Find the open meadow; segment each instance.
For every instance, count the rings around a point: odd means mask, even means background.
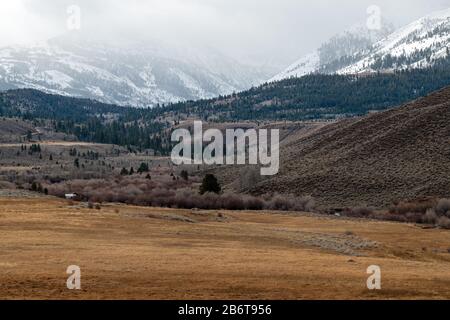
[[[6,299],[436,299],[450,299],[450,231],[423,227],[411,224],[376,221],[301,213],[292,213],[183,210],[107,204],[98,209],[88,207],[85,203],[74,202],[17,190],[0,194],[0,299]],[[366,289],[367,269],[371,264],[380,266],[382,274],[382,289],[373,291]],[[81,269],[81,290],[67,290],[66,285],[68,265],[78,265]]]

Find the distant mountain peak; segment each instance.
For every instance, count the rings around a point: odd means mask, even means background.
[[[350,74],[397,69],[418,68],[423,68],[433,64],[437,60],[446,57],[450,41],[450,9],[435,12],[419,19],[396,31],[390,23],[382,22],[383,28],[379,30],[370,30],[361,25],[357,25],[333,37],[322,45],[319,49],[299,60],[283,72],[271,79],[273,81],[293,77],[300,77],[309,73],[340,74]]]
[[[342,74],[368,72],[366,71],[377,71],[391,69],[423,68],[432,64],[437,59],[444,58],[447,54],[450,41],[450,9],[436,12],[421,18],[399,29],[373,45],[370,52],[360,60],[342,69],[337,72]]]

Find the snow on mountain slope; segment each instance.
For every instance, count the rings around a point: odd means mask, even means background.
[[[293,77],[300,77],[304,75],[316,72],[320,66],[320,59],[318,51],[314,51],[294,63],[285,70],[268,81],[277,81],[288,78]]]
[[[394,32],[391,25],[383,22],[384,28],[378,31],[373,31],[358,26],[334,37],[322,45],[319,49],[296,62],[284,71],[269,81],[274,81],[292,77],[300,77],[310,73],[337,74],[352,74],[388,70],[399,70],[411,68],[422,68],[432,65],[435,61],[448,55],[450,43],[450,8],[426,16]]]
[[[336,35],[323,44],[316,50],[300,59],[285,70],[268,81],[276,81],[292,77],[299,77],[313,73],[331,73],[339,70],[342,64],[348,65],[348,59],[342,59],[351,56],[353,56],[362,51],[368,50],[372,44],[379,40],[391,32],[393,28],[391,24],[384,22],[382,30],[369,30],[366,26],[360,25],[356,25],[342,33]],[[356,55],[351,61],[358,61]]]
[[[386,38],[374,44],[369,55],[357,62],[338,71],[338,73],[345,74],[349,74],[386,69],[396,69],[419,68],[427,67],[437,59],[445,57],[448,53],[450,42],[450,8],[445,10],[433,13],[418,20],[402,28],[390,35]]]
[[[0,89],[33,88],[50,93],[95,99],[103,102],[121,105],[150,106],[185,100],[209,98],[247,89],[264,81],[271,75],[253,67],[247,67],[212,50],[201,50],[189,48],[180,48],[158,43],[154,43],[144,46],[114,46],[85,41],[76,38],[62,37],[32,47],[18,46],[0,49]]]

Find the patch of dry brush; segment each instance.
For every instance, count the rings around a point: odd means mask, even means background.
[[[367,218],[403,222],[426,224],[446,229],[450,229],[450,199],[442,199],[438,200],[428,199],[420,199],[413,201],[406,201],[400,202],[391,207],[388,211],[376,211],[372,208],[364,207],[349,208],[344,210],[343,214],[346,216],[362,218]]]
[[[117,202],[135,205],[192,209],[192,208],[207,209],[252,210],[297,211],[312,211],[316,205],[312,197],[296,197],[275,195],[268,197],[258,197],[228,193],[218,195],[210,193],[200,195],[196,188],[199,182],[192,179],[188,181],[181,179],[174,180],[164,176],[154,177],[150,180],[139,176],[128,176],[111,179],[75,180],[52,184],[45,184],[49,194],[62,197],[67,193],[77,193],[85,201],[92,203]]]

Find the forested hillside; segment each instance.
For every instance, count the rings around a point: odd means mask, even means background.
[[[37,126],[46,126],[58,132],[75,135],[81,141],[115,144],[143,149],[152,149],[162,154],[166,153],[169,147],[165,130],[168,126],[167,122],[158,117],[159,109],[139,109],[106,104],[92,100],[45,94],[40,91],[29,89],[7,91],[0,94],[0,116],[7,117],[16,117],[26,120],[33,120]]]
[[[432,68],[385,73],[358,75],[324,75],[314,74],[266,84],[241,93],[215,99],[179,103],[168,106],[165,110],[176,116],[196,115],[204,119],[224,121],[245,120],[303,120],[326,119],[364,115],[371,111],[380,111],[426,95],[450,84],[450,58],[441,60]]]
[[[36,90],[27,89],[6,91],[0,94],[0,117],[15,117],[34,121],[57,132],[74,135],[81,141],[115,144],[143,149],[152,149],[162,154],[167,154],[170,149],[170,128],[178,122],[188,118],[198,118],[209,121],[228,122],[251,120],[260,121],[286,120],[291,121],[332,119],[363,115],[373,111],[384,110],[426,95],[450,84],[450,59],[444,59],[431,68],[418,70],[401,71],[389,74],[345,75],[311,75],[266,84],[241,93],[209,100],[191,101],[148,109],[139,109],[106,104],[91,100],[46,94]]]

